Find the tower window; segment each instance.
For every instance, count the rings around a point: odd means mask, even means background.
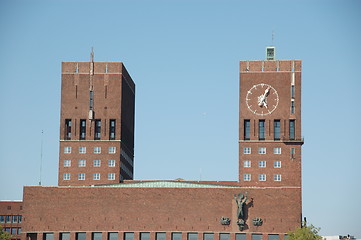
[[[109,139],[111,140],[115,140],[115,134],[116,124],[116,120],[114,119],[110,119],[109,124]]]
[[[115,180],[115,173],[108,173],[108,180]]]
[[[101,160],[93,160],[93,167],[100,167],[101,165]]]
[[[90,91],[89,96],[89,110],[93,110],[94,98],[94,92],[92,91]]]
[[[266,147],[259,147],[258,150],[258,154],[266,154]]]
[[[266,166],[266,161],[262,160],[264,161],[260,161],[259,160],[258,165],[260,168],[265,168]]]
[[[86,165],[86,160],[78,160],[78,167],[85,167]]]
[[[244,140],[249,140],[250,138],[250,120],[244,120]]]
[[[281,161],[274,161],[274,168],[281,168]]]
[[[85,140],[86,136],[86,121],[85,119],[81,119],[80,122],[80,140]]]
[[[71,167],[71,160],[64,160],[64,167]]]
[[[274,181],[281,181],[281,174],[274,174]]]
[[[251,174],[244,174],[243,176],[243,180],[246,181],[251,181]]]
[[[265,138],[265,120],[259,120],[259,140],[264,140]]]
[[[95,120],[95,128],[94,132],[95,130],[94,134],[95,132],[94,136],[94,140],[100,140],[101,138],[101,120]]]
[[[246,154],[251,154],[251,147],[244,147],[243,149],[243,153]]]
[[[78,180],[85,180],[85,173],[79,173],[78,176]]]
[[[64,147],[64,153],[66,154],[70,154],[72,149],[71,147]]]
[[[289,132],[289,136],[290,140],[294,140],[295,138],[295,120],[290,120],[289,125],[289,129],[290,127]]]
[[[244,164],[243,163],[244,168],[250,168],[251,166],[251,161],[247,160],[243,162]]]
[[[85,154],[86,152],[86,147],[79,147],[79,153],[81,154]]]
[[[96,154],[100,154],[101,152],[101,147],[94,147],[94,153]]]
[[[294,99],[295,97],[295,86],[293,85],[291,85],[291,98]]]
[[[72,120],[70,119],[65,119],[65,140],[70,140],[71,138],[71,134]]]
[[[70,180],[70,173],[64,173],[63,176],[63,180]]]
[[[280,120],[274,120],[274,140],[280,140],[280,134],[281,128],[280,124],[281,126]]]
[[[100,180],[100,173],[94,173],[93,176],[93,180]]]
[[[281,147],[276,147],[273,149],[273,153],[276,154],[281,154]]]
[[[291,114],[295,114],[295,104],[293,100],[291,102]]]
[[[266,175],[264,174],[259,174],[259,181],[266,181]]]

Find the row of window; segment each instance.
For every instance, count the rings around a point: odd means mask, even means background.
[[[274,140],[280,140],[281,138],[281,121],[279,120],[274,120],[273,123],[273,128]],[[265,140],[266,128],[266,121],[264,120],[259,120],[258,123],[258,136],[259,140]],[[244,140],[250,140],[251,134],[251,122],[249,119],[245,119],[247,120],[244,120]],[[289,120],[289,139],[291,140],[295,140],[295,120]]]
[[[78,160],[78,167],[86,167],[86,160]],[[101,160],[93,160],[93,167],[100,167],[101,165]],[[71,161],[73,160],[64,160],[64,162],[63,166],[66,167],[71,167]],[[108,160],[108,167],[115,167],[115,160]]]
[[[230,240],[230,233],[219,233],[218,238],[216,238],[214,233],[204,233],[200,235],[196,232],[187,233],[187,240]],[[116,240],[120,239],[119,234],[123,234],[123,240],[135,240],[134,232],[126,232],[122,233],[114,232],[108,232],[106,240]],[[149,232],[140,232],[138,240],[151,240],[151,236]],[[167,236],[165,232],[155,232],[155,240],[167,240]],[[183,232],[171,232],[171,240],[182,240]],[[102,240],[103,233],[99,232],[91,232],[91,240]],[[75,240],[87,240],[85,232],[77,232],[75,235]],[[247,233],[235,233],[235,240],[247,240]],[[262,234],[256,233],[252,233],[250,240],[260,240],[265,239]],[[54,233],[43,233],[43,240],[54,240]],[[267,240],[279,240],[280,238],[279,234],[267,234]],[[70,240],[70,233],[60,233],[59,240]],[[29,238],[32,240],[36,240],[37,239]],[[288,235],[284,235],[285,239]]]
[[[265,147],[258,147],[258,154],[266,154],[267,152],[267,148]],[[251,154],[252,152],[252,148],[250,147],[244,147],[243,150],[243,154]],[[274,148],[273,149],[273,154],[281,154],[282,152],[282,151],[281,147],[276,147]],[[293,155],[295,154],[295,148],[290,148],[290,154]]]
[[[251,166],[251,162],[250,160],[247,160],[243,161],[243,167],[246,168],[250,168]],[[266,168],[266,164],[267,165],[265,160],[261,160],[263,161],[258,161],[258,167],[261,168]],[[281,161],[276,160],[276,161],[273,162],[273,167],[276,168],[281,168]]]
[[[281,181],[282,179],[282,178],[281,174],[274,174],[273,177],[273,181]],[[246,181],[251,181],[252,179],[252,178],[251,174],[244,174],[243,176],[243,180]],[[261,181],[266,181],[267,177],[266,174],[259,174],[258,176],[258,180]]]
[[[22,221],[22,216],[20,215],[0,215],[0,223],[21,223]]]
[[[85,180],[86,178],[86,174],[84,173],[78,173],[77,175],[77,179],[80,180]],[[100,180],[101,178],[101,174],[99,173],[94,173],[92,174],[93,176],[93,180]],[[71,180],[71,173],[64,173],[63,176],[63,180]],[[107,176],[108,178],[106,179],[111,180],[115,180],[115,173],[108,173]]]
[[[71,140],[72,138],[72,125],[73,127],[72,119],[65,119],[65,130],[64,137],[65,135],[65,140]],[[102,122],[100,119],[96,119],[95,121],[94,119],[94,140],[101,140],[101,134]],[[86,126],[87,120],[85,119],[80,119],[79,130],[79,140],[85,140],[86,138]],[[110,119],[109,122],[109,140],[115,140],[116,134],[115,136],[116,130],[116,120],[114,119]],[[93,108],[89,109],[92,110],[92,109]]]
[[[4,230],[10,234],[13,235],[20,235],[21,233],[21,228],[11,228],[5,227]]]
[[[68,154],[72,153],[72,147],[68,146],[66,147],[64,147],[64,153],[67,154]],[[108,147],[108,153],[111,154],[115,154],[116,152],[116,147]],[[101,152],[101,147],[94,147],[93,149],[93,153],[96,154],[100,154]],[[78,149],[80,154],[85,154],[87,149],[85,148],[87,147],[79,147]]]

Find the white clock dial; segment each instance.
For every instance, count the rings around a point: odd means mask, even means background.
[[[270,114],[277,108],[279,100],[278,94],[277,92],[271,85],[263,83],[262,83],[254,85],[250,90],[248,90],[246,97],[246,103],[249,110],[253,113],[257,115],[262,116],[268,115]]]

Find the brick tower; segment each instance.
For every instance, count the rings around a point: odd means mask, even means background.
[[[240,111],[239,134],[239,180],[243,186],[260,187],[295,187],[301,189],[301,147],[303,143],[303,139],[301,135],[301,60],[290,60],[282,61],[274,60],[275,47],[267,47],[267,61],[240,61]]]
[[[60,148],[58,186],[72,186],[106,184],[114,184],[126,179],[133,179],[134,133],[135,91],[135,85],[122,62],[93,62],[93,53],[90,62],[62,62],[62,71],[61,109],[60,124]]]

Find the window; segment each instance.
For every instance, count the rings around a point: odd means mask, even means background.
[[[279,235],[277,234],[269,234],[268,236],[268,240],[279,240]]]
[[[141,232],[140,235],[140,240],[150,240],[150,233],[148,232]]]
[[[258,165],[260,168],[265,168],[266,166],[266,161],[260,161],[259,160]]]
[[[265,120],[259,120],[259,130],[258,128],[259,132],[259,140],[264,140],[265,138]]]
[[[100,167],[101,165],[101,160],[93,160],[93,167]]]
[[[13,235],[17,235],[17,228],[12,228],[11,231],[12,236]]]
[[[295,97],[295,85],[291,85],[291,98],[294,99]]]
[[[4,223],[5,221],[5,216],[4,215],[0,215],[0,223]]]
[[[295,157],[295,148],[291,148],[290,151],[291,158],[294,159]]]
[[[72,120],[70,119],[65,119],[65,140],[70,140],[71,138],[71,134]]]
[[[108,147],[108,153],[111,154],[115,154],[116,152],[116,147]]]
[[[86,152],[86,147],[79,147],[79,153],[81,154],[85,154]]]
[[[198,233],[188,233],[187,236],[187,240],[198,240]]]
[[[266,175],[264,174],[259,174],[258,178],[260,182],[261,181],[266,181]]]
[[[18,233],[20,236],[21,232],[21,228],[18,228]]]
[[[6,221],[4,222],[8,223],[11,223],[11,216],[7,215],[9,216],[6,216]]]
[[[54,234],[52,233],[44,233],[43,236],[43,240],[54,240]]]
[[[108,180],[115,180],[115,173],[108,173]]]
[[[166,233],[161,232],[163,233],[157,232],[156,235],[156,240],[166,240]]]
[[[100,232],[93,232],[92,235],[92,240],[102,240],[102,233]]]
[[[80,232],[76,233],[76,240],[86,240],[86,233],[84,232]]]
[[[230,238],[230,234],[228,233],[220,233],[219,235],[219,239],[222,240],[229,240]]]
[[[94,147],[94,153],[96,154],[100,154],[101,152],[101,147]]]
[[[64,173],[63,176],[63,180],[70,180],[70,175],[71,177],[70,173]]]
[[[244,120],[244,140],[249,140],[250,138],[250,120]]]
[[[79,135],[80,140],[85,140],[86,138],[86,121],[85,119],[81,119],[80,122],[80,129],[79,133],[80,131],[80,137]]]
[[[22,223],[22,216],[20,214],[19,219],[19,223]],[[22,210],[22,206],[21,205],[20,210]]]
[[[252,234],[252,238],[250,239],[255,240],[262,240],[262,234]]]
[[[71,153],[71,149],[73,148],[69,147],[64,147],[64,153],[66,154],[70,154]]]
[[[12,221],[13,223],[17,223],[18,221],[18,215],[17,217],[16,215],[12,217]]]
[[[94,140],[100,140],[101,138],[101,120],[95,120],[95,124],[94,135]]]
[[[236,233],[236,240],[246,240],[246,234],[244,233]]]
[[[244,168],[250,168],[251,166],[251,161],[247,160],[243,162],[243,164]]]
[[[291,114],[295,114],[295,106],[294,101],[291,101]]]
[[[71,160],[64,160],[64,167],[71,167]]]
[[[115,134],[116,124],[116,120],[114,119],[110,119],[109,122],[109,139],[111,140],[115,140]]]
[[[281,125],[280,120],[274,120],[274,140],[280,140],[280,132],[281,126],[280,127],[280,123]]]
[[[281,181],[281,174],[274,174],[274,181]]]
[[[86,160],[78,160],[78,167],[85,167],[86,165]]]
[[[93,180],[100,180],[100,173],[94,173],[93,176]]]
[[[5,231],[9,233],[10,235],[11,228],[5,228]]]
[[[124,240],[134,240],[134,233],[132,232],[125,232],[124,235]]]
[[[281,168],[281,161],[274,161],[274,168]]]
[[[182,233],[174,232],[171,234],[171,240],[182,240]]]
[[[281,154],[281,147],[276,147],[273,149],[273,153],[276,154]]]
[[[249,147],[244,147],[243,149],[243,153],[246,154],[251,154],[251,148]]]
[[[78,176],[78,180],[85,180],[85,173],[79,173]]]
[[[289,125],[289,139],[291,140],[295,140],[295,120],[290,120]]]
[[[109,231],[107,240],[118,240],[118,233],[116,232],[110,232]]]
[[[60,235],[59,240],[70,240],[70,233],[60,233]]]
[[[214,240],[214,234],[212,233],[204,233],[203,236],[203,240]]]
[[[115,167],[115,160],[108,160],[108,166],[111,167]]]
[[[259,147],[258,150],[258,154],[266,154],[266,147]]]
[[[246,181],[251,181],[251,174],[244,174],[243,176],[243,180]]]
[[[94,98],[94,93],[95,92],[91,91],[89,93],[89,110],[93,110]]]

